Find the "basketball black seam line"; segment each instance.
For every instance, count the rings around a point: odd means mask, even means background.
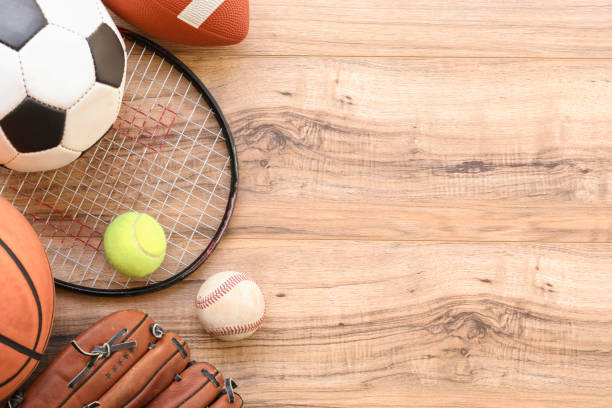
[[[58,408],[63,407],[81,387],[86,384],[88,380],[106,364],[110,360],[106,359],[99,365],[96,369],[92,370],[91,374],[87,377],[75,388],[73,390],[65,399],[59,406]],[[126,335],[122,340],[128,339],[144,322],[150,315],[146,314],[141,321],[128,333]]]
[[[28,357],[28,358],[24,364],[20,367],[18,371],[9,378],[0,384],[0,388],[11,382],[25,369],[32,359]]]
[[[121,407],[122,408],[126,406],[136,398],[140,395],[159,373],[174,357],[180,353],[180,351],[178,348],[153,374],[141,388],[141,389],[132,396],[129,400],[124,403]],[[182,345],[183,347],[187,344],[184,341]],[[174,336],[171,340],[175,340]]]
[[[39,340],[42,329],[42,309],[40,304],[40,300],[37,292],[31,280],[27,271],[23,265],[12,251],[4,241],[0,237],[0,245],[7,253],[13,260],[20,270],[26,281],[30,287],[36,302],[38,310],[39,317],[38,326],[38,332],[34,347],[34,351],[38,345]],[[1,383],[0,386],[3,386],[14,380],[25,368],[29,363],[32,357],[29,357],[19,370],[12,376],[8,379]]]
[[[0,343],[1,343],[28,357],[36,360],[40,360],[43,355],[19,343],[4,335],[0,334]]]
[[[31,291],[37,306],[38,316],[38,329],[36,339],[34,345],[32,349],[34,352],[38,346],[39,341],[42,329],[42,307],[40,302],[40,298],[37,290],[26,269],[19,259],[3,240],[0,237],[0,245],[7,253],[13,260],[20,270],[29,287]]]

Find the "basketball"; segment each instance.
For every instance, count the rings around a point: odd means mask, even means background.
[[[0,197],[0,298],[2,302],[0,317],[0,402],[10,396],[29,376],[33,372],[46,348],[50,334],[54,310],[55,295],[53,278],[44,249],[34,230],[26,218],[7,201]]]

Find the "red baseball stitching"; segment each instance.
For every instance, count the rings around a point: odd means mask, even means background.
[[[246,333],[253,331],[259,327],[262,323],[264,319],[265,315],[255,322],[253,322],[248,324],[229,327],[218,328],[212,329],[206,329],[205,332],[210,335],[214,337],[219,336],[223,336],[236,335]]]
[[[225,295],[239,283],[243,281],[251,281],[256,284],[255,282],[254,282],[245,275],[240,273],[236,273],[228,278],[218,287],[212,292],[204,297],[198,296],[196,300],[196,307],[203,310],[209,307]]]

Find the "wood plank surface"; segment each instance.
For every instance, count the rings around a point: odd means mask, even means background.
[[[612,58],[612,5],[606,0],[529,0],[525,1],[491,0],[487,1],[403,0],[374,1],[370,0],[333,1],[323,0],[251,0],[251,23],[249,35],[243,43],[233,47],[205,49],[206,55],[321,55],[344,56],[452,56],[471,57],[475,56],[593,58]],[[201,49],[193,47],[177,47],[183,53],[201,56]]]
[[[576,406],[579,401],[594,407],[606,407],[612,398],[611,384],[612,360],[612,301],[608,287],[611,244],[497,244],[228,239],[206,266],[179,285],[158,294],[116,300],[89,298],[61,291],[57,309],[58,317],[51,351],[56,352],[79,331],[114,309],[134,307],[149,311],[166,328],[177,331],[189,342],[194,358],[211,361],[239,382],[251,407],[403,407],[414,406],[501,407],[520,402],[521,406]],[[239,269],[256,278],[266,294],[268,321],[252,338],[241,342],[223,343],[205,337],[195,315],[194,297],[200,284],[210,275],[226,269]],[[87,314],[80,307],[87,301]]]
[[[612,190],[609,175],[612,165],[612,140],[609,129],[612,108],[611,87],[608,79],[612,61],[581,61],[494,59],[268,58],[194,58],[189,56],[184,59],[202,75],[225,110],[236,136],[241,166],[241,194],[231,232],[242,238],[291,238],[494,241],[601,242],[611,241]]]
[[[238,205],[227,235],[209,261],[188,279],[160,293],[121,299],[91,298],[58,289],[55,331],[43,365],[81,330],[110,312],[129,307],[140,308],[188,340],[195,358],[210,361],[238,381],[249,407],[524,407],[612,407],[612,307],[610,267],[612,259],[612,140],[609,133],[612,126],[612,5],[600,0],[488,1],[392,1],[251,0],[252,22],[249,38],[236,47],[205,49],[166,44],[203,79],[223,108],[236,137],[241,171]],[[221,343],[204,336],[195,315],[192,301],[200,284],[212,274],[231,268],[252,275],[263,287],[268,305],[266,323],[251,339],[236,343]]]

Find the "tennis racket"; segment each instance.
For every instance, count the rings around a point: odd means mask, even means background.
[[[219,242],[232,215],[237,192],[238,164],[232,135],[223,113],[203,83],[177,58],[155,43],[127,30],[122,30],[127,52],[127,69],[124,98],[119,117],[109,132],[95,145],[69,166],[41,173],[19,173],[4,168],[0,169],[0,194],[8,200],[30,220],[46,250],[57,285],[84,293],[102,295],[134,295],[156,291],[174,284],[194,271],[208,258]],[[148,277],[138,279],[125,277],[117,272],[107,263],[103,248],[103,235],[108,224],[117,216],[128,211],[144,212],[155,218],[163,227],[168,241],[166,257],[160,268]]]

